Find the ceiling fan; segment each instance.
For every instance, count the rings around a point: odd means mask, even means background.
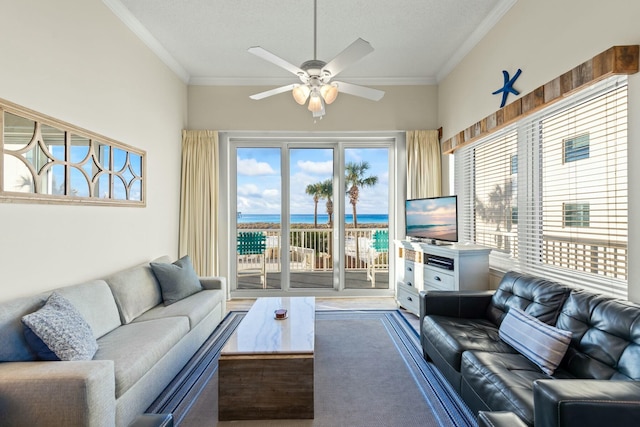
[[[316,55],[317,49],[317,9],[316,0],[314,0],[314,59],[306,61],[299,67],[258,46],[248,48],[249,52],[290,72],[297,76],[301,82],[283,86],[249,96],[251,99],[258,100],[291,90],[296,103],[303,105],[309,100],[308,107],[314,118],[321,118],[325,113],[325,104],[331,104],[336,98],[340,92],[376,101],[380,100],[384,95],[384,91],[339,81],[332,80],[336,75],[374,50],[370,43],[360,38],[355,41],[328,63],[317,59]]]

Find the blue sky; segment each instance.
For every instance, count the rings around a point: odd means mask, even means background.
[[[108,170],[109,166],[109,152],[113,152],[113,170],[119,172],[124,168],[127,161],[127,151],[112,146],[111,150],[102,150],[102,167]],[[84,175],[76,166],[70,168],[71,189],[77,191],[77,196],[89,197],[89,185]],[[132,169],[137,176],[141,176],[141,156],[130,152],[129,166],[122,174],[128,185],[134,177]],[[77,164],[83,161],[89,153],[88,139],[86,145],[72,145],[70,151],[71,163]],[[114,176],[114,198],[123,201],[126,197],[125,183],[119,177]],[[53,165],[53,174],[57,187],[64,183],[64,165]],[[100,191],[99,197],[103,197],[104,189],[108,189],[109,174],[103,172],[98,179]],[[130,200],[141,200],[141,184],[140,179],[133,183]],[[51,153],[56,159],[64,160],[65,146],[58,145],[49,147]],[[90,158],[81,168],[86,172],[90,179],[94,179],[92,175],[98,171]]]
[[[281,185],[280,148],[239,148],[237,152],[237,210],[247,214],[280,214],[282,198]],[[295,214],[313,214],[314,205],[312,197],[305,193],[306,186],[332,178],[333,150],[328,148],[296,148],[290,150],[290,213]],[[375,187],[361,189],[357,208],[359,213],[388,214],[388,189],[389,185],[388,162],[388,149],[384,148],[357,149],[351,148],[345,150],[345,162],[369,161],[370,167],[368,174],[378,176],[378,183]],[[319,214],[325,213],[324,205],[326,201],[320,201],[318,209]],[[351,204],[345,207],[346,213],[351,213]]]

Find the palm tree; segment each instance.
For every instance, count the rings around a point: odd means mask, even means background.
[[[328,179],[318,184],[321,188],[321,197],[327,199],[326,205],[326,209],[328,216],[328,224],[329,228],[332,228],[333,222],[333,203],[332,199],[333,195],[333,190],[332,179]]]
[[[306,188],[306,194],[313,196],[314,206],[314,228],[317,228],[317,207],[319,201],[322,196],[322,190],[321,183],[316,183],[314,184],[309,184]]]
[[[346,173],[346,179],[345,181],[353,214],[354,228],[357,228],[357,217],[356,206],[359,199],[359,188],[372,187],[376,185],[378,181],[378,176],[372,176],[364,177],[370,166],[366,160],[359,163],[351,162],[347,163],[345,167]]]
[[[497,248],[503,248],[508,252],[511,252],[509,235],[502,236],[501,224],[504,223],[507,233],[511,232],[512,226],[518,218],[514,218],[512,205],[513,191],[513,180],[507,179],[502,187],[497,184],[492,192],[488,194],[488,201],[485,205],[479,198],[476,198],[476,212],[481,219],[489,223],[495,223],[496,227],[496,234],[495,239]]]

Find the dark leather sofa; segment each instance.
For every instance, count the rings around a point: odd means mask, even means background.
[[[514,419],[522,425],[549,426],[640,426],[640,306],[565,286],[549,280],[515,272],[507,272],[495,292],[421,292],[420,297],[421,341],[425,358],[432,361],[460,395],[472,411],[479,413],[479,426],[514,426]],[[514,307],[556,328],[573,332],[571,341],[562,362],[552,375],[545,374],[538,366],[499,338],[499,327],[509,309]]]

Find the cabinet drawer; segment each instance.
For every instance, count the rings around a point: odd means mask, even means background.
[[[424,282],[425,288],[429,289],[444,290],[455,290],[455,283],[454,276],[448,273],[443,270],[426,267],[424,269]]]
[[[417,295],[419,291],[413,283],[409,282],[400,282],[397,284],[398,288],[398,289],[402,289],[406,292],[410,293],[415,294]]]
[[[408,291],[401,286],[397,290],[397,303],[407,310],[419,316],[419,301],[417,293]]]
[[[407,283],[411,283],[414,287],[415,285],[415,263],[410,261],[405,261],[404,264],[404,270],[403,275],[402,282]]]

